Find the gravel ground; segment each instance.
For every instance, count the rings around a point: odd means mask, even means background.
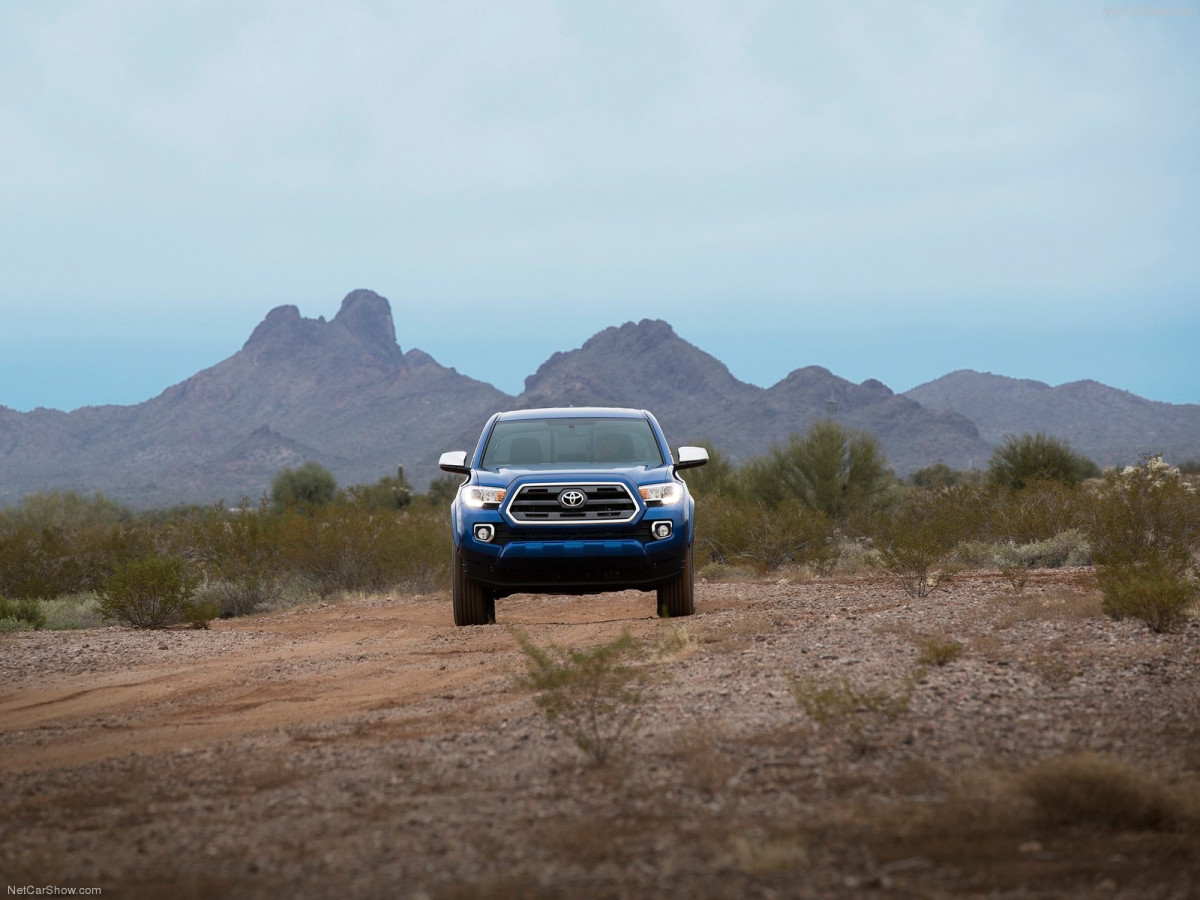
[[[885,580],[853,579],[699,584],[697,616],[669,622],[653,617],[653,596],[631,592],[583,598],[521,596],[499,601],[500,626],[454,629],[446,596],[375,596],[216,623],[211,630],[35,632],[0,635],[0,880],[7,889],[100,888],[104,897],[664,897],[1046,897],[1185,898],[1200,895],[1199,622],[1167,636],[1103,616],[1084,570],[1035,572],[1019,594],[994,572],[962,577],[932,596],[913,599]],[[627,633],[635,640],[642,696],[621,708],[629,727],[614,735],[615,713],[599,715],[603,764],[548,721],[521,680],[527,661],[517,642],[587,650]]]

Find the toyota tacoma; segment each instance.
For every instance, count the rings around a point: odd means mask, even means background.
[[[656,591],[659,616],[687,616],[694,612],[693,538],[694,502],[678,471],[709,462],[705,448],[683,446],[674,460],[654,415],[644,410],[605,408],[556,408],[500,412],[488,419],[472,457],[462,450],[441,454],[440,469],[465,476],[452,505],[452,598],[455,625],[494,624],[496,600],[514,593],[589,594],[628,589]]]

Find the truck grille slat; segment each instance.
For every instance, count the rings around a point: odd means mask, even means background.
[[[534,524],[572,523],[577,524],[611,524],[631,521],[638,513],[639,507],[628,487],[621,483],[555,483],[551,484],[527,484],[519,487],[505,509],[508,515],[515,523]],[[585,499],[575,507],[564,506],[558,499],[564,492],[580,492]]]

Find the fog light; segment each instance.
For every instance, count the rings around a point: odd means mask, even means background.
[[[476,540],[484,543],[488,543],[492,541],[494,537],[494,527],[490,524],[478,524],[474,526],[473,533]]]
[[[670,537],[673,531],[672,524],[670,521],[658,521],[651,524],[651,533],[655,539],[664,539]]]

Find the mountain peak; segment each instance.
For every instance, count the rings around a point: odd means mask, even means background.
[[[338,313],[330,323],[323,318],[311,319],[302,317],[296,305],[281,305],[271,310],[253,332],[243,348],[269,358],[304,360],[315,354],[323,357],[340,354],[346,361],[368,359],[392,367],[403,366],[405,357],[397,343],[390,305],[385,298],[369,290],[355,290],[344,298]]]
[[[402,363],[403,354],[397,343],[390,303],[383,297],[369,290],[360,289],[351,292],[343,299],[340,309],[331,324],[341,326],[361,343],[370,353],[382,362]]]
[[[304,325],[297,306],[289,304],[279,306],[270,310],[262,321],[254,330],[246,342],[246,347],[263,344],[284,337],[289,333]]]
[[[583,349],[611,346],[619,346],[634,351],[649,351],[668,341],[677,339],[677,335],[670,324],[665,321],[656,319],[644,319],[636,323],[629,321],[618,327],[609,327],[596,334],[583,345]]]

